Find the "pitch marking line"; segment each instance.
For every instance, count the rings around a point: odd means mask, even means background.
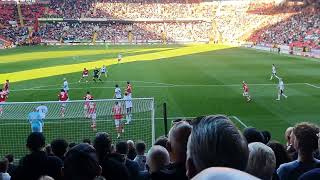
[[[247,128],[248,126],[244,123],[236,116],[230,116],[230,118],[232,118],[238,121],[243,127]]]
[[[186,87],[231,87],[235,86],[235,87],[239,86],[240,88],[241,84],[193,84],[179,85],[173,84],[157,83],[158,85],[149,85],[151,86],[145,85],[139,86],[135,86],[133,87],[144,88],[167,88]],[[13,91],[39,91],[58,90],[62,88],[37,88],[30,88],[28,89],[22,89],[10,90]],[[92,87],[84,88],[80,87],[76,88],[70,88],[70,90],[74,90],[89,89],[112,89],[115,87],[113,86],[107,86],[103,87]],[[250,84],[248,85],[255,86],[275,86],[278,84],[272,84],[274,83],[270,84]],[[307,83],[289,83],[285,85],[310,85]],[[154,83],[156,82],[147,82],[150,83]],[[159,85],[161,84],[163,84],[163,85]],[[121,81],[116,81],[119,82]]]
[[[306,85],[316,88],[320,89],[320,86],[312,85],[314,84],[305,83]]]

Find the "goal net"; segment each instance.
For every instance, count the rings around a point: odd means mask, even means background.
[[[0,105],[3,112],[0,117],[0,158],[11,152],[16,158],[20,158],[28,152],[25,146],[27,137],[31,132],[31,124],[28,119],[29,113],[35,111],[36,107],[43,106],[47,107],[47,113],[43,121],[43,131],[48,145],[53,139],[62,138],[66,140],[70,143],[80,143],[85,139],[93,140],[97,132],[107,132],[112,138],[114,144],[121,140],[143,140],[149,148],[153,143],[155,139],[154,114],[154,98],[132,98],[132,108],[131,113],[127,113],[125,105],[127,101],[123,100],[108,99],[96,100],[90,101],[91,105],[94,104],[94,112],[87,102],[82,100],[62,102],[53,101],[47,102],[8,102]],[[121,121],[124,131],[118,139],[117,137],[117,131],[115,123],[115,113],[113,109],[117,101],[121,110]],[[96,128],[91,127],[94,114],[95,115]],[[126,125],[124,124],[131,119],[130,123]]]

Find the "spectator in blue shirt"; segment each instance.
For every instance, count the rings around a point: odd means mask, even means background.
[[[302,174],[315,168],[320,166],[320,161],[314,158],[313,154],[318,148],[318,138],[317,134],[319,133],[319,127],[313,124],[307,123],[301,123],[294,126],[293,132],[294,144],[293,142],[294,147],[298,153],[298,159],[294,161],[280,165],[277,171],[280,180],[295,180],[299,178]]]

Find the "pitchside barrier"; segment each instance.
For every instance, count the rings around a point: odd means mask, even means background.
[[[41,102],[9,102],[1,104],[0,105],[3,111],[0,117],[0,157],[2,157],[6,154],[11,153],[17,158],[20,158],[28,152],[26,145],[26,140],[31,131],[31,125],[28,119],[28,114],[41,105],[47,107],[48,111],[43,121],[43,133],[46,139],[46,144],[50,144],[53,139],[62,138],[70,142],[80,143],[87,138],[93,140],[97,132],[106,132],[113,138],[113,144],[121,140],[128,140],[130,139],[135,141],[142,140],[150,147],[153,143],[155,139],[155,128],[154,115],[155,111],[153,98],[133,98],[131,101],[133,107],[131,113],[127,113],[125,105],[126,100],[110,99],[92,100],[90,102],[95,104],[96,125],[96,129],[91,127],[92,116],[88,115],[88,109],[85,104],[89,102],[81,100],[62,102],[53,101]],[[118,139],[115,124],[113,108],[117,101],[121,106],[122,123],[125,124],[128,118],[132,118],[129,124],[124,126],[124,131]],[[65,108],[64,117],[61,114],[61,108]]]

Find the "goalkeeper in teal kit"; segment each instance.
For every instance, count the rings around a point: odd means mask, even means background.
[[[31,111],[28,115],[28,120],[31,125],[31,128],[32,132],[38,132],[42,133],[43,129],[43,120],[42,120],[40,112],[37,112],[37,111],[35,108],[32,113]]]

